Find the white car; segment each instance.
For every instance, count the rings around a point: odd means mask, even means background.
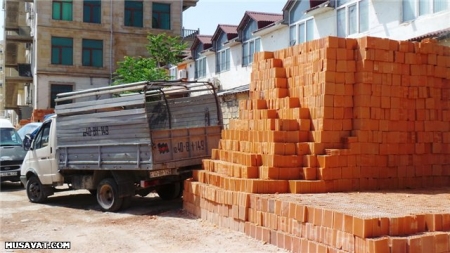
[[[21,127],[17,132],[22,140],[23,140],[26,134],[31,134],[36,130],[42,125],[42,122],[31,122]]]

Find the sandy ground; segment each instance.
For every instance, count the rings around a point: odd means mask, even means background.
[[[168,201],[163,201],[155,194],[151,194],[146,197],[134,197],[131,207],[123,212],[115,213],[101,212],[94,197],[84,190],[63,192],[59,192],[49,198],[46,204],[35,204],[29,202],[24,189],[17,183],[3,182],[1,186],[0,197],[0,239],[1,243],[0,252],[13,252],[5,249],[5,241],[43,241],[47,242],[62,241],[69,241],[71,245],[71,250],[15,250],[14,252],[163,252],[197,252],[288,252],[284,250],[249,237],[242,233],[215,226],[210,223],[194,217],[182,210],[182,200]]]

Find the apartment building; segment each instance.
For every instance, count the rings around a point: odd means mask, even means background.
[[[238,118],[237,100],[247,98],[251,71],[252,53],[260,51],[274,51],[308,41],[329,36],[335,36],[349,38],[356,38],[364,36],[370,36],[402,40],[420,40],[429,37],[437,38],[441,44],[450,46],[450,0],[403,0],[393,1],[359,0],[288,0],[280,13],[260,13],[249,11],[245,13],[239,24],[218,25],[215,34],[209,36],[210,40],[205,43],[205,35],[198,36],[191,48],[191,57],[182,62],[183,70],[178,72],[189,79],[210,80],[219,86],[219,94],[222,98],[222,110],[224,114],[224,120],[225,126],[230,118]],[[172,71],[176,73],[175,67]]]
[[[123,60],[124,56],[148,56],[145,46],[148,42],[147,37],[148,33],[165,33],[172,36],[183,36],[182,14],[187,8],[195,6],[198,0],[168,0],[148,1],[126,0],[54,0],[50,1],[12,0],[4,0],[5,20],[5,69],[5,109],[13,110],[22,118],[29,118],[30,109],[54,109],[55,103],[54,99],[58,93],[106,86],[110,84],[119,61]]]
[[[4,100],[4,73],[3,69],[4,63],[4,48],[3,41],[0,41],[0,101],[2,101]],[[4,103],[2,103],[0,102],[0,118],[6,116],[6,112],[4,108]]]

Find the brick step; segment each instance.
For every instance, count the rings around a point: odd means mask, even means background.
[[[223,227],[237,230],[257,239],[294,252],[388,252],[431,252],[440,253],[449,251],[450,225],[450,212],[427,209],[420,210],[420,205],[401,208],[397,210],[388,203],[378,203],[383,201],[382,193],[363,193],[361,197],[356,193],[352,193],[348,198],[346,194],[308,194],[304,195],[286,194],[256,194],[227,190],[199,182],[189,180],[185,182],[184,203],[184,208],[189,212],[203,219]],[[438,197],[432,197],[431,201],[438,201]],[[397,192],[395,198],[405,193]],[[374,206],[380,207],[375,210]]]

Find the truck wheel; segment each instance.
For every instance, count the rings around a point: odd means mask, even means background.
[[[115,211],[119,210],[122,205],[123,200],[124,199],[119,197],[118,186],[114,179],[110,178],[105,178],[98,184],[97,191],[97,201],[103,211],[115,212]]]
[[[156,191],[161,199],[166,200],[170,200],[175,199],[181,197],[182,189],[180,182],[176,182],[176,183],[169,184],[160,186]]]
[[[27,195],[30,201],[34,203],[40,203],[44,202],[47,198],[47,196],[44,191],[43,187],[38,177],[33,175],[28,180],[26,184],[26,189]]]
[[[121,210],[125,210],[131,206],[132,202],[132,196],[125,196],[127,197],[123,197],[123,201],[122,205]]]

